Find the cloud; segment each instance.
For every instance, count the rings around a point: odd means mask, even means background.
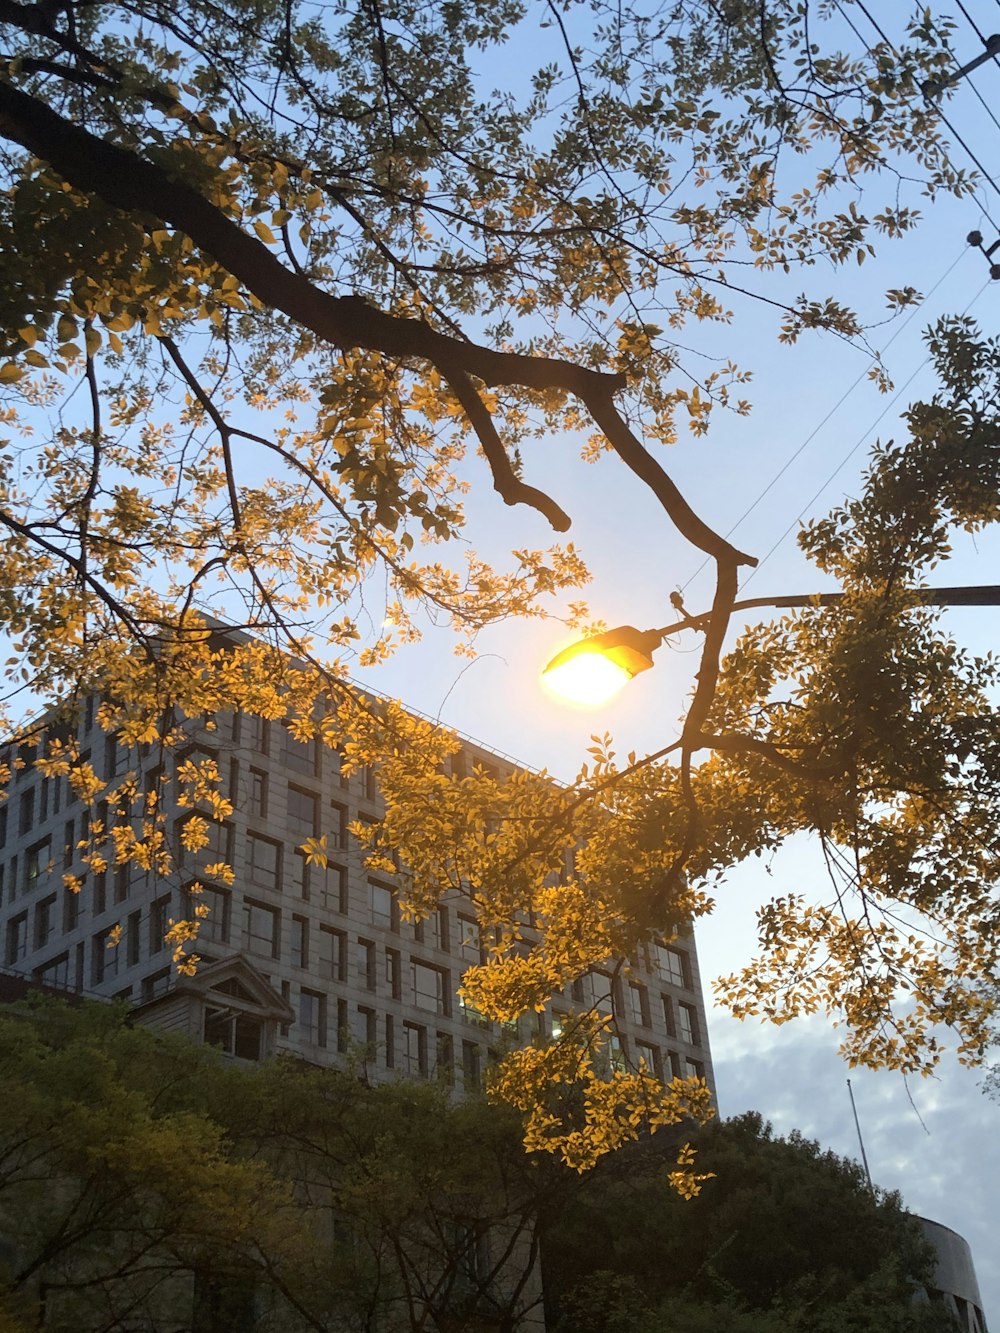
[[[898,1191],[909,1210],[937,1221],[962,1234],[971,1245],[988,1322],[1000,1320],[1000,1274],[992,1260],[1000,1225],[1000,1157],[995,1146],[1000,1129],[1000,1105],[984,1097],[979,1087],[983,1073],[943,1063],[937,1077],[909,1079],[887,1071],[851,1070],[838,1058],[836,1032],[820,1019],[799,1020],[781,1027],[742,1024],[717,1011],[711,1015],[711,1036],[717,1089],[722,1115],[729,1116],[756,1109],[783,1135],[795,1128],[840,1155],[861,1160],[846,1079],[851,1079],[872,1178],[881,1187]]]

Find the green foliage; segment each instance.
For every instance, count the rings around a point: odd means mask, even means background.
[[[512,1115],[475,1101],[453,1106],[445,1090],[423,1082],[368,1088],[353,1075],[280,1062],[254,1068],[228,1065],[212,1049],[130,1025],[126,1009],[90,1004],[74,1009],[50,1001],[0,1014],[0,1074],[6,1091],[0,1111],[0,1240],[5,1261],[0,1308],[19,1330],[44,1315],[46,1328],[89,1333],[141,1316],[150,1333],[175,1328],[191,1315],[225,1326],[225,1309],[255,1307],[262,1327],[352,1330],[423,1328],[428,1321],[517,1321],[539,1298],[534,1276],[534,1218],[540,1191],[557,1197],[559,1181],[526,1159]]]
[[[778,1139],[758,1115],[749,1114],[699,1131],[694,1138],[702,1168],[716,1173],[694,1200],[683,1201],[664,1189],[664,1156],[654,1141],[605,1161],[582,1186],[571,1207],[559,1215],[544,1239],[545,1271],[559,1310],[559,1330],[633,1327],[647,1333],[674,1328],[689,1333],[720,1327],[754,1333],[792,1329],[810,1333],[891,1329],[909,1333],[941,1327],[940,1313],[912,1303],[913,1293],[931,1273],[930,1252],[914,1220],[902,1211],[898,1195],[870,1194],[861,1169],[795,1134]]]

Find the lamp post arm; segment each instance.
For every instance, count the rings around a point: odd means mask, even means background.
[[[1000,606],[1000,585],[974,585],[919,589],[912,590],[910,601],[912,606]],[[731,609],[732,613],[758,608],[787,609],[834,606],[844,600],[845,593],[830,593],[771,596],[738,600],[733,603]],[[712,618],[712,611],[696,615],[687,615],[684,619],[652,631],[662,638],[685,629],[703,629]]]

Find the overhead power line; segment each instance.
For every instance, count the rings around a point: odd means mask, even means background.
[[[926,367],[930,360],[929,354],[916,368],[875,419],[859,437],[853,446],[785,530],[743,582],[744,588],[786,539],[850,460],[858,451],[919,373]],[[988,279],[962,311],[962,316],[969,312],[992,281]]]
[[[865,366],[824,416],[780,467],[752,502],[735,521],[725,534],[726,540],[730,539],[747,518],[754,512],[781,478],[797,460],[865,378],[869,376],[870,364]],[[878,353],[880,359],[893,343],[951,274],[965,253],[963,248],[939,277],[920,302],[912,308]],[[682,586],[682,591],[686,590],[710,562],[707,557]]]

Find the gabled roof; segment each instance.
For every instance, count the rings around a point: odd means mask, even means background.
[[[242,953],[201,965],[193,976],[179,976],[171,990],[149,1003],[154,1004],[176,994],[193,993],[224,1006],[233,1007],[277,1021],[283,1024],[295,1022],[295,1013],[292,1007],[272,986],[266,977]]]

